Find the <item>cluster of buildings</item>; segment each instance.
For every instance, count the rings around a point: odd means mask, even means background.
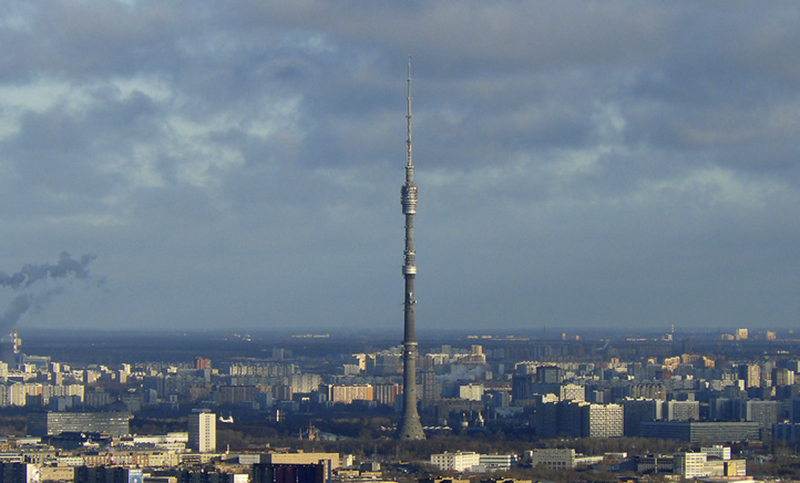
[[[519,363],[512,377],[509,409],[497,409],[494,414],[505,413],[528,414],[537,435],[544,437],[564,436],[581,437],[617,437],[621,436],[665,438],[694,442],[704,441],[721,442],[764,439],[770,437],[786,437],[800,420],[800,402],[794,376],[799,367],[796,360],[743,361],[713,360],[693,353],[679,356],[635,362],[623,362],[616,360],[594,364],[568,363]]]
[[[732,354],[702,353],[670,340],[609,342],[572,340],[545,342],[482,340],[463,349],[445,345],[422,351],[418,358],[418,391],[421,419],[428,430],[471,430],[495,426],[528,427],[535,437],[609,437],[636,436],[717,442],[773,438],[794,439],[800,435],[800,384],[794,380],[800,368],[800,360],[790,357],[791,351],[776,351],[776,355],[745,358],[731,345]],[[271,413],[274,420],[289,412],[324,413],[330,409],[352,407],[359,412],[386,407],[399,412],[402,405],[402,350],[400,346],[378,351],[341,355],[337,366],[307,358],[293,358],[290,349],[274,349],[270,359],[243,359],[217,362],[201,356],[192,362],[151,362],[133,361],[112,367],[103,365],[77,367],[42,356],[15,354],[13,360],[0,362],[0,406],[19,406],[34,410],[90,412],[111,407],[134,414],[148,408],[188,409],[192,407],[246,408]],[[737,330],[731,344],[743,344],[748,334]]]
[[[156,464],[146,458],[120,456],[115,461],[103,460],[77,462],[80,457],[60,454],[65,452],[23,450],[0,453],[0,481],[7,483],[71,482],[76,483],[330,483],[337,478],[341,467],[339,454],[319,453],[290,453],[219,455],[214,459],[201,462],[198,458],[182,458],[164,464],[160,461]],[[123,449],[122,454],[132,454]],[[42,453],[51,453],[47,457]]]
[[[560,345],[559,355],[537,360],[517,360],[509,347],[488,349],[475,343],[465,350],[447,346],[419,355],[419,394],[422,419],[430,429],[473,430],[486,426],[528,426],[537,437],[644,437],[677,439],[690,442],[725,442],[774,438],[793,439],[800,434],[800,385],[795,380],[800,363],[787,352],[773,356],[737,359],[727,355],[693,352],[673,353],[687,346],[666,339],[660,343],[628,341],[628,346],[640,344],[645,349],[657,347],[663,356],[636,356],[637,348],[613,349],[594,345],[592,357],[579,350],[572,355],[568,344]],[[350,363],[343,364],[341,375],[324,375],[323,404],[396,405],[402,388],[395,381],[401,367],[398,349],[369,354],[354,354]],[[747,338],[747,330],[739,329],[732,336],[720,338],[741,345]],[[634,356],[626,361],[621,357],[632,352]],[[768,333],[768,341],[774,341],[774,333]],[[571,349],[584,347],[576,341]],[[540,346],[539,356],[548,350]]]
[[[205,446],[214,440],[214,413],[204,411],[193,413],[189,421],[189,431],[151,436],[112,436],[106,433],[61,433],[51,438],[6,438],[0,441],[0,480],[4,483],[40,483],[44,482],[83,483],[385,483],[380,464],[371,460],[359,461],[352,455],[341,455],[337,453],[293,452],[286,450],[267,452],[218,452],[212,447]],[[428,462],[442,474],[489,474],[506,471],[520,466],[548,468],[554,470],[572,470],[588,467],[601,466],[611,471],[633,471],[643,474],[678,475],[685,478],[725,477],[728,482],[742,480],[747,474],[746,460],[732,455],[730,446],[711,445],[692,452],[682,452],[666,455],[629,455],[625,453],[609,453],[593,456],[584,456],[568,448],[537,448],[521,454],[480,454],[473,452],[431,454]]]
[[[374,482],[379,474],[372,465],[364,472],[354,465],[352,456],[335,453],[312,453],[282,451],[272,452],[218,453],[212,447],[210,452],[202,452],[204,445],[214,442],[212,412],[196,412],[190,418],[188,431],[152,436],[113,436],[103,433],[85,433],[78,435],[62,433],[55,438],[3,438],[0,442],[0,480],[4,483],[42,483],[46,482],[81,483],[330,483],[336,480],[357,483],[367,477]]]
[[[605,438],[632,436],[675,439],[705,445],[701,451],[666,455],[580,455],[569,449],[534,450],[524,456],[460,453],[432,455],[430,463],[445,471],[489,471],[510,468],[521,463],[564,469],[597,464],[633,465],[636,471],[737,477],[744,473],[745,464],[726,453],[718,456],[715,444],[800,437],[800,384],[795,379],[800,361],[778,345],[771,354],[747,352],[743,333],[737,333],[732,341],[718,340],[716,348],[733,343],[729,351],[699,351],[671,340],[602,341],[568,340],[548,342],[473,340],[464,349],[445,345],[420,350],[418,388],[420,414],[426,432],[489,432],[498,427],[508,434],[523,431],[526,438],[582,437]],[[372,352],[340,354],[333,359],[293,356],[291,349],[275,349],[269,358],[216,361],[201,356],[190,362],[134,361],[113,366],[92,364],[82,366],[18,353],[0,364],[0,406],[26,408],[28,438],[6,441],[0,461],[5,464],[38,464],[39,478],[57,481],[79,481],[65,468],[122,466],[132,470],[184,468],[232,459],[218,453],[216,437],[217,414],[233,414],[239,409],[261,412],[277,425],[282,414],[296,413],[320,418],[334,410],[366,414],[373,410],[400,413],[403,395],[401,346]],[[190,413],[187,432],[155,437],[130,436],[130,419],[143,410],[165,408],[187,414],[195,407],[211,408]],[[264,456],[242,455],[236,463],[247,466],[246,476],[252,481],[255,464],[286,464]],[[326,474],[345,464],[331,462],[321,471]],[[67,453],[39,447],[49,444],[71,449]],[[261,476],[283,474],[281,470],[262,468]]]
[[[188,416],[187,431],[156,435],[131,435],[129,427],[130,413],[100,412],[53,412],[31,413],[28,425],[41,435],[0,438],[0,483],[74,482],[82,483],[330,483],[335,472],[346,465],[352,466],[354,458],[333,453],[274,452],[270,453],[218,453],[216,438],[217,415],[209,410],[195,410]]]
[[[692,452],[682,452],[666,455],[637,455],[629,457],[627,453],[610,453],[600,456],[586,456],[576,453],[574,449],[562,448],[536,449],[525,453],[524,457],[534,467],[541,465],[554,470],[571,470],[604,463],[614,471],[635,471],[642,474],[665,474],[679,475],[684,478],[701,478],[714,477],[741,478],[747,475],[746,459],[740,458],[732,458],[730,447],[721,445],[711,445]]]
[[[742,458],[732,458],[730,447],[721,445],[711,445],[692,452],[681,452],[665,455],[635,455],[629,457],[627,453],[608,453],[601,455],[586,456],[578,453],[572,448],[539,448],[527,451],[522,456],[512,455],[480,454],[473,452],[459,452],[436,454],[430,456],[430,463],[444,473],[481,473],[508,470],[520,464],[536,467],[545,467],[552,470],[574,470],[601,465],[609,470],[619,472],[627,471],[643,474],[677,475],[686,478],[697,478],[720,477],[732,479],[740,479],[747,476],[746,460]]]
[[[473,452],[456,452],[448,453],[434,454],[430,456],[430,464],[436,467],[443,472],[463,472],[484,473],[488,471],[499,471],[508,470],[515,466],[518,462],[518,457],[514,455],[480,454]]]

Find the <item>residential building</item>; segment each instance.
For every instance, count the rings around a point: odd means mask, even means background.
[[[644,421],[653,421],[662,419],[662,400],[639,398],[637,399],[625,399],[620,402],[623,407],[624,423],[624,435],[630,437],[636,437],[640,436],[640,424]]]
[[[39,467],[35,464],[16,462],[0,462],[0,482],[5,483],[39,483],[40,479]]]
[[[459,399],[463,399],[475,401],[481,401],[484,393],[485,388],[483,384],[470,384],[459,385]]]
[[[208,410],[195,410],[190,414],[188,422],[188,442],[191,449],[200,453],[212,453],[216,451],[216,415]]]
[[[374,390],[373,386],[369,384],[353,385],[334,385],[332,384],[327,386],[328,402],[335,403],[352,404],[353,402],[358,400],[363,401],[374,401]]]
[[[287,464],[265,463],[260,463],[253,465],[251,483],[324,483],[330,480],[329,468],[324,463],[308,464]]]
[[[585,386],[574,384],[562,384],[560,388],[559,394],[560,400],[565,401],[569,400],[578,401],[585,401]]]
[[[590,404],[589,409],[588,432],[587,436],[591,438],[598,438],[621,437],[624,435],[624,410],[622,406],[618,404],[607,404],[603,405],[597,404]]]
[[[669,401],[665,403],[666,405],[666,415],[665,419],[669,421],[698,421],[700,418],[700,406],[699,401]]]
[[[399,384],[378,384],[373,387],[373,394],[374,400],[381,404],[383,404],[394,407],[397,397],[403,393],[403,386]]]
[[[92,467],[83,466],[74,468],[74,483],[142,483],[143,479],[143,474],[141,469],[131,469],[119,467],[106,467],[102,466]]]

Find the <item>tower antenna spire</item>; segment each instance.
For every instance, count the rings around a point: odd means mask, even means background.
[[[407,142],[406,140],[407,148],[407,167],[413,168],[412,159],[412,108],[411,85],[412,80],[411,75],[411,56],[409,56],[408,65],[407,90]],[[406,178],[407,183],[413,181],[413,169],[410,171],[407,170],[407,177],[410,173],[412,179]]]
[[[409,56],[408,68],[407,113],[407,160],[405,168],[405,182],[401,189],[401,203],[405,219],[405,243],[403,272],[405,284],[404,297],[404,327],[403,360],[404,373],[403,382],[404,391],[403,396],[403,411],[401,423],[399,427],[398,438],[406,440],[418,440],[425,439],[417,408],[416,383],[416,361],[418,353],[418,347],[415,336],[415,310],[416,300],[414,296],[414,282],[417,271],[415,263],[414,232],[414,215],[416,215],[418,190],[413,180],[412,146],[411,79],[411,57]]]

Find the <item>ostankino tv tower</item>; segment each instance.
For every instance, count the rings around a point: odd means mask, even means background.
[[[407,163],[405,169],[405,183],[401,189],[401,201],[403,212],[405,216],[405,243],[403,273],[405,282],[404,303],[404,340],[403,345],[404,375],[403,413],[398,435],[398,439],[411,440],[418,440],[425,439],[417,408],[416,381],[416,361],[418,353],[418,348],[415,336],[415,311],[414,282],[416,273],[414,241],[414,215],[416,215],[418,190],[413,180],[414,168],[412,162],[412,147],[411,126],[412,122],[411,107],[411,64],[409,58],[408,71],[407,121]]]

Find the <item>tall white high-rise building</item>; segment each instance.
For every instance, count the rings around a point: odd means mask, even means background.
[[[201,453],[212,453],[216,452],[216,414],[206,410],[195,410],[190,414],[188,422],[188,442],[190,448]]]
[[[593,438],[622,437],[624,434],[624,411],[623,406],[616,404],[590,404],[588,410],[588,429],[586,436]]]

